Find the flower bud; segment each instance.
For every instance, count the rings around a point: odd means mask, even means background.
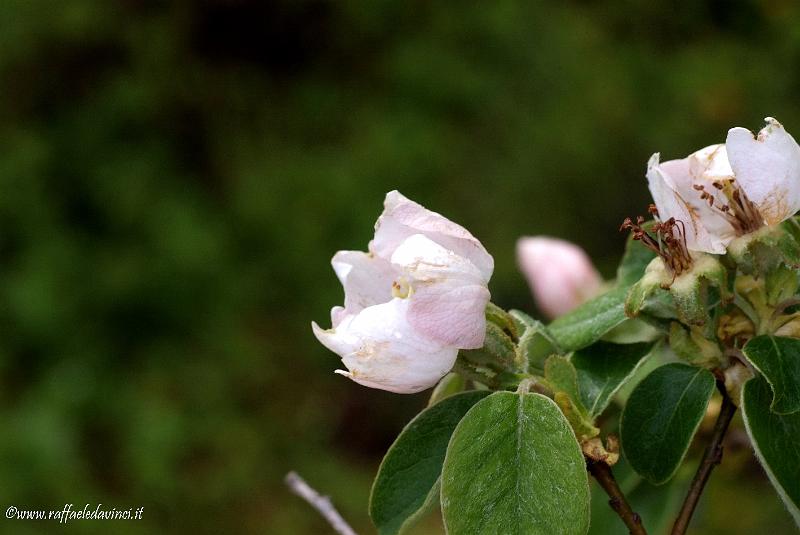
[[[595,295],[601,287],[602,279],[587,255],[580,247],[567,241],[546,237],[523,237],[517,241],[517,258],[521,270],[527,279],[539,309],[545,314],[552,318],[565,314]]]
[[[384,211],[376,223],[375,238],[369,243],[369,252],[341,251],[333,257],[333,267],[345,290],[344,307],[334,307],[331,313],[333,327],[327,331],[312,323],[314,334],[323,345],[340,356],[347,370],[336,371],[363,385],[399,393],[414,393],[431,387],[453,368],[459,349],[475,349],[483,346],[486,329],[485,312],[490,296],[487,286],[493,270],[493,259],[477,239],[462,227],[393,191],[387,194]]]

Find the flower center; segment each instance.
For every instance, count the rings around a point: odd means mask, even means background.
[[[621,226],[620,231],[630,230],[632,234],[632,238],[639,241],[648,248],[658,254],[672,273],[676,276],[691,268],[692,264],[692,259],[687,246],[684,222],[671,218],[665,221],[659,221],[657,208],[651,204],[648,210],[656,220],[649,231],[642,226],[645,222],[644,217],[638,216],[635,222],[630,218],[626,218]]]
[[[410,293],[411,289],[409,283],[402,277],[392,282],[392,296],[398,298],[404,299],[408,297]]]
[[[700,198],[708,203],[711,208],[719,212],[732,226],[739,237],[755,231],[763,226],[763,219],[756,206],[736,183],[734,177],[722,180],[714,180],[711,185],[719,192],[715,195],[706,191],[705,186],[697,184],[693,185],[694,189],[700,192]],[[724,199],[728,202],[721,202],[720,198]]]

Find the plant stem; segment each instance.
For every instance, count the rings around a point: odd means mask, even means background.
[[[605,461],[597,461],[587,458],[587,468],[590,473],[597,481],[610,498],[609,503],[610,506],[622,520],[628,528],[631,535],[647,535],[640,516],[633,511],[625,496],[621,490],[614,476],[610,466]]]
[[[296,472],[293,471],[288,473],[284,480],[286,484],[292,492],[302,498],[307,502],[322,515],[324,519],[328,522],[335,532],[341,535],[357,535],[356,533],[342,517],[332,504],[329,498],[321,495],[304,481]]]
[[[686,532],[697,504],[711,473],[715,466],[721,463],[723,451],[722,442],[737,408],[725,390],[725,386],[718,381],[718,388],[722,394],[722,404],[711,439],[705,450],[700,464],[696,472],[672,529],[671,535],[682,535]]]

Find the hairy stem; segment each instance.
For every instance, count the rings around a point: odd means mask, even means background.
[[[587,458],[587,468],[589,472],[597,481],[610,498],[609,503],[610,506],[622,520],[628,528],[631,535],[647,535],[640,516],[633,511],[625,496],[619,486],[614,476],[610,466],[604,461],[597,461]]]
[[[686,532],[698,502],[708,480],[715,466],[721,463],[723,451],[722,442],[737,408],[725,390],[725,386],[718,381],[718,388],[722,394],[722,404],[711,439],[705,450],[703,457],[694,477],[671,531],[671,535],[682,535]]]

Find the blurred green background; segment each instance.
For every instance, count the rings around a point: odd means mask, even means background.
[[[366,510],[370,482],[385,449],[402,427],[425,403],[427,395],[401,396],[367,389],[333,374],[339,361],[312,338],[310,320],[328,325],[329,308],[343,300],[328,260],[337,249],[365,249],[386,190],[396,189],[469,228],[495,256],[497,267],[491,286],[495,303],[533,310],[528,291],[514,264],[514,242],[520,234],[551,234],[579,242],[609,277],[622,250],[621,219],[646,211],[645,162],[654,150],[671,159],[722,139],[731,125],[760,128],[764,115],[772,115],[800,134],[800,7],[791,0],[749,1],[553,0],[477,2],[279,0],[196,2],[3,0],[0,16],[0,505],[59,510],[66,503],[145,508],[143,522],[74,522],[68,526],[0,519],[2,533],[210,533],[327,534],[326,524],[281,485],[283,475],[292,468],[330,496],[360,533],[372,533]],[[794,528],[744,446],[744,455],[718,472],[694,526],[698,533],[786,533]],[[435,514],[412,533],[439,533]]]

